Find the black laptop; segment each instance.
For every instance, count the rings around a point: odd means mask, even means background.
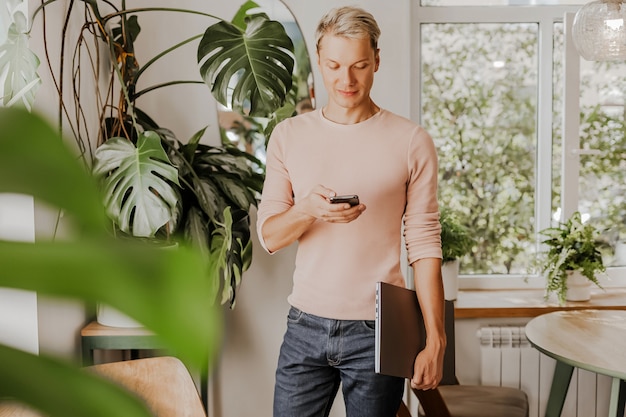
[[[407,378],[411,378],[413,374],[414,362],[417,355],[425,346],[425,330],[421,311],[415,291],[402,287],[383,282],[376,282],[376,317],[375,324],[376,356],[375,369],[376,373]]]

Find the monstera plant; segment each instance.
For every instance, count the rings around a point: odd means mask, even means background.
[[[128,7],[126,0],[115,2],[99,0],[64,1],[50,0],[41,4],[32,17],[33,24],[43,20],[45,54],[50,63],[52,39],[57,43],[57,34],[47,33],[46,16],[53,7],[64,8],[58,70],[51,70],[59,96],[59,127],[70,130],[85,163],[101,182],[106,210],[116,235],[190,242],[206,254],[213,254],[210,266],[219,278],[212,282],[216,298],[232,306],[242,274],[251,262],[251,249],[249,209],[256,204],[263,181],[263,167],[259,160],[224,141],[219,147],[200,143],[207,126],[200,126],[192,137],[183,141],[141,109],[142,101],[156,90],[184,84],[199,84],[220,103],[247,117],[265,117],[269,127],[276,125],[277,119],[291,116],[294,105],[291,94],[294,65],[293,43],[280,22],[271,20],[252,0],[244,3],[231,21],[197,10],[155,6],[138,8]],[[37,79],[32,70],[39,62],[26,47],[25,18],[16,6],[22,0],[11,0],[13,23],[7,41],[0,49],[0,73],[8,71],[4,102],[30,104]],[[176,40],[141,65],[136,41],[141,34],[140,17],[151,12],[205,17],[212,24],[202,33]],[[198,79],[166,79],[155,85],[144,85],[142,75],[159,60],[193,42],[197,42],[196,54],[186,64],[199,66]],[[78,18],[82,23],[78,35],[67,29]],[[91,78],[90,86],[96,93],[87,94],[86,82]],[[72,81],[69,88],[65,85],[69,73]]]

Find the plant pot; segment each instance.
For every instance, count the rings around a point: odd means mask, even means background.
[[[99,324],[111,327],[134,328],[143,327],[141,324],[125,314],[114,308],[105,304],[97,304],[97,312],[96,319]]]
[[[567,286],[566,301],[585,301],[590,300],[591,296],[591,286],[592,282],[579,271],[567,271],[568,276],[566,282]]]
[[[444,291],[444,296],[445,300],[456,300],[458,291],[458,280],[460,264],[460,260],[454,260],[443,263],[441,268],[443,281]]]

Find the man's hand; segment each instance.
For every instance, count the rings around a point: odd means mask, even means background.
[[[355,206],[351,206],[347,203],[334,204],[330,202],[329,197],[335,196],[336,192],[328,188],[321,185],[317,185],[312,189],[308,195],[294,206],[311,216],[326,222],[339,223],[347,223],[353,221],[361,215],[367,207],[362,203]]]
[[[305,197],[300,199],[290,208],[284,212],[273,216],[266,220],[261,231],[266,247],[272,253],[293,243],[317,220],[335,223],[348,223],[358,218],[367,207],[363,204],[352,207],[347,203],[343,204],[331,204],[328,197],[336,195],[335,191],[321,185],[316,185]]]
[[[445,322],[445,306],[441,273],[441,258],[423,258],[412,263],[416,292],[423,313],[426,332],[426,346],[417,356],[414,363],[414,373],[410,382],[412,388],[423,390],[433,389],[437,387],[443,376],[443,362],[446,345]]]
[[[445,349],[445,345],[441,346],[428,346],[417,355],[414,365],[414,374],[410,381],[411,387],[415,389],[426,390],[433,389],[437,387],[443,376],[443,360]]]

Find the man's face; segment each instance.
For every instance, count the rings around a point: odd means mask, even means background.
[[[369,97],[374,78],[374,73],[378,70],[379,60],[378,51],[373,49],[368,38],[355,39],[330,35],[326,35],[321,39],[318,54],[318,63],[329,98],[329,105],[337,105],[346,109],[352,109],[370,105]]]

